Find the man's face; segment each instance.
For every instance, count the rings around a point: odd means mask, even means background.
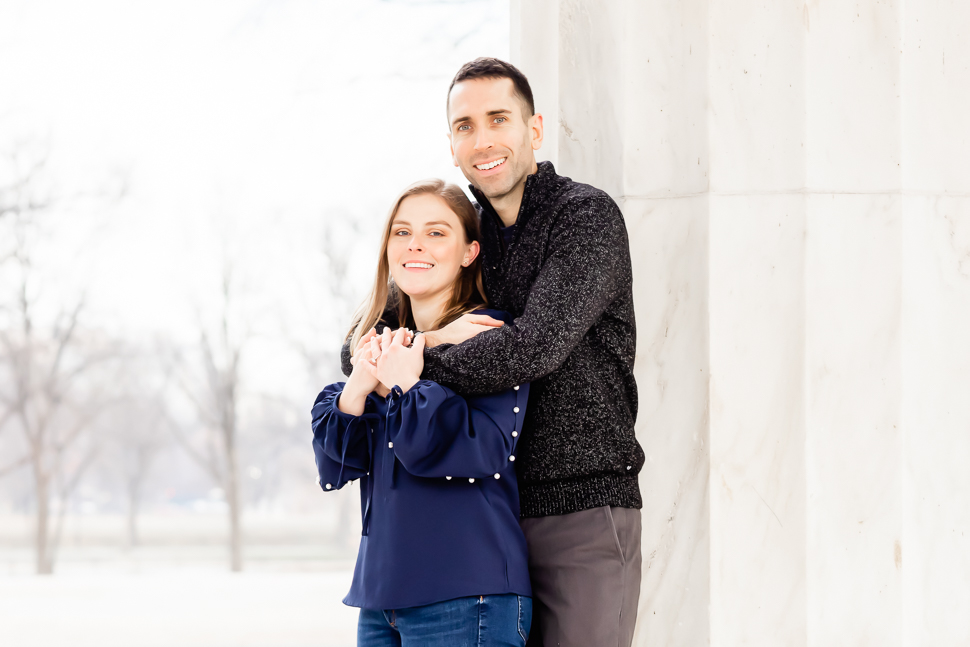
[[[451,149],[455,165],[460,167],[466,178],[491,200],[507,195],[535,169],[534,151],[540,147],[542,138],[542,123],[540,115],[524,116],[527,109],[524,101],[515,94],[512,80],[507,78],[493,79],[476,79],[457,83],[452,89],[449,101],[449,112]]]

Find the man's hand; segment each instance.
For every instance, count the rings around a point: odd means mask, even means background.
[[[503,322],[486,315],[465,314],[439,330],[428,332],[423,334],[425,345],[431,347],[441,344],[458,344],[472,338],[482,332],[503,326]]]
[[[409,331],[401,327],[392,335],[387,328],[383,334],[369,342],[370,346],[381,354],[377,359],[375,374],[382,384],[389,388],[398,385],[405,393],[418,382],[424,365],[424,336],[420,335],[414,339],[413,345],[409,348]]]

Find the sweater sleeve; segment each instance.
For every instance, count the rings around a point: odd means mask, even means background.
[[[379,423],[379,417],[373,410],[373,405],[369,402],[362,416],[353,416],[340,411],[337,404],[345,383],[337,383],[327,386],[318,396],[312,408],[313,449],[319,476],[319,484],[325,490],[339,490],[350,481],[366,475],[369,470],[371,451],[371,434],[367,431]]]
[[[604,194],[584,199],[573,206],[565,206],[552,230],[549,243],[550,253],[530,291],[524,313],[512,323],[480,334],[458,345],[441,345],[426,349],[423,377],[450,386],[463,393],[469,394],[493,392],[536,380],[559,368],[629,281],[632,274],[628,238],[622,215],[613,201]]]
[[[416,476],[482,478],[493,477],[512,465],[528,398],[528,385],[482,398],[463,398],[450,389],[433,382],[423,380],[403,394],[396,387],[390,395],[386,426],[394,454],[408,472]]]

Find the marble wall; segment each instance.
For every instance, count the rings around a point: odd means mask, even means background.
[[[637,432],[648,458],[642,474],[644,571],[636,644],[644,646],[970,646],[970,268],[970,3],[953,0],[679,0],[512,0],[512,58],[530,78],[547,127],[542,156],[555,162],[559,172],[608,190],[625,212],[633,248],[638,325],[637,374],[641,395]]]

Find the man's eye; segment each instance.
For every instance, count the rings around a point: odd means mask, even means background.
[[[466,124],[464,124],[457,127],[458,132],[459,131],[464,131],[470,128],[470,126]]]
[[[508,119],[504,117],[498,117],[495,119],[495,123],[502,123]]]

